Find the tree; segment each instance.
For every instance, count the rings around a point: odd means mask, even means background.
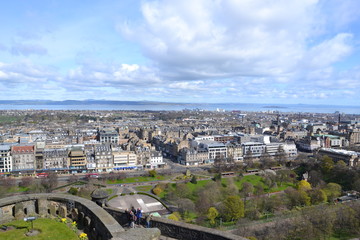
[[[80,178],[76,175],[71,175],[68,180],[69,183],[73,183],[78,181],[79,179]]]
[[[151,170],[148,172],[150,177],[156,177],[157,173],[156,170]]]
[[[253,158],[253,154],[251,150],[248,150],[245,155],[244,158],[244,162],[246,165],[246,167],[251,168],[254,166]]]
[[[327,196],[325,192],[323,190],[319,189],[313,189],[308,191],[308,194],[311,199],[311,204],[319,204],[327,201]]]
[[[301,180],[298,184],[298,190],[302,191],[306,191],[311,190],[311,184],[305,180]]]
[[[235,195],[231,196],[229,196],[225,199],[223,203],[224,205],[224,212],[225,216],[224,216],[227,221],[231,221],[241,219],[239,218],[244,217],[244,203],[239,196]]]
[[[217,182],[221,182],[222,175],[220,174],[222,173],[216,173],[213,178],[213,180]]]
[[[34,180],[32,177],[23,177],[20,182],[19,185],[19,187],[22,187],[27,188],[31,186],[33,184]]]
[[[264,194],[264,188],[262,184],[260,183],[258,183],[258,184],[254,186],[254,191],[256,195],[260,195]]]
[[[328,183],[324,189],[325,192],[327,196],[329,202],[331,202],[341,195],[341,193],[342,189],[340,185],[335,183]]]
[[[274,165],[274,162],[272,158],[269,153],[265,151],[260,157],[260,161],[259,159],[262,168],[264,169],[269,168]]]
[[[292,175],[293,176],[297,175],[292,171],[290,170],[280,170],[276,172],[276,180],[280,183],[280,187],[284,182],[288,182],[293,181]]]
[[[208,209],[207,216],[207,217],[211,225],[214,225],[215,224],[215,220],[219,215],[219,213],[215,207],[211,207]]]
[[[357,191],[360,192],[360,178],[358,179],[352,184],[352,188]]]
[[[176,186],[175,195],[179,198],[187,198],[191,197],[191,189],[186,185],[188,184],[183,183],[180,183],[176,184]]]
[[[242,188],[240,192],[245,199],[246,202],[246,197],[250,196],[250,194],[252,194],[254,190],[254,188],[253,184],[252,184],[249,182],[245,182],[242,184]]]
[[[186,219],[190,212],[194,212],[195,210],[195,206],[194,202],[189,199],[185,198],[186,199],[179,199],[177,202],[178,205],[178,209],[183,219]]]
[[[312,225],[313,229],[313,239],[326,239],[330,236],[331,236],[333,232],[333,228],[336,216],[336,214],[332,209],[325,205],[319,205],[321,206],[314,207],[307,209],[303,210],[303,213],[302,218],[306,220]]]
[[[340,168],[347,168],[347,164],[342,160],[339,160],[335,165],[335,167]]]
[[[0,185],[5,188],[8,189],[9,189],[16,186],[16,180],[14,178],[10,177],[6,177],[0,181]]]
[[[279,165],[284,165],[287,161],[288,159],[285,151],[283,147],[283,145],[279,145],[276,156],[275,155],[275,159]]]
[[[288,204],[290,208],[293,208],[297,206],[306,206],[310,205],[310,198],[305,191],[297,190],[293,188],[290,187],[285,190],[285,194],[286,194],[288,200]]]
[[[48,178],[49,185],[51,189],[56,187],[58,184],[58,178],[57,173],[53,172],[50,172]]]
[[[326,155],[322,157],[321,161],[321,165],[322,171],[323,171],[325,175],[326,174],[330,173],[330,172],[334,167],[334,162],[332,158]]]
[[[312,169],[309,173],[308,181],[312,184],[311,185],[315,187],[320,185],[324,184],[322,173],[319,171],[313,170]]]
[[[193,175],[190,181],[192,184],[197,184],[197,179],[195,175]]]
[[[196,202],[196,208],[200,213],[204,213],[205,214],[210,207],[213,206],[220,201],[223,197],[223,196],[220,185],[216,182],[211,181],[207,183],[204,187],[198,190],[196,195],[198,196]]]

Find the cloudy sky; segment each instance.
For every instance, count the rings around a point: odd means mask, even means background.
[[[137,1],[133,0],[88,0],[84,1],[62,0],[35,0],[29,1],[15,0],[3,2],[0,11],[0,78],[1,100],[30,99],[44,99],[61,100],[74,99],[141,100],[178,102],[293,103],[335,104],[340,105],[359,105],[360,81],[360,1],[354,0],[180,0]]]

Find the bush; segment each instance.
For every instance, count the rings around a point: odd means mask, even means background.
[[[68,190],[68,194],[69,193],[73,195],[77,195],[78,191],[78,189],[74,187],[72,187]]]
[[[151,177],[155,177],[157,175],[156,170],[150,170],[149,173],[150,178]]]
[[[193,175],[190,181],[192,184],[197,184],[197,180],[196,176]]]
[[[163,191],[164,190],[159,187],[157,185],[156,187],[152,189],[152,191],[155,195],[159,196]]]
[[[168,219],[175,220],[173,221],[177,221],[181,220],[181,217],[179,212],[174,212],[168,216]]]

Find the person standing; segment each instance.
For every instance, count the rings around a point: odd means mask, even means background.
[[[141,222],[142,212],[142,211],[139,207],[136,212],[137,223],[139,226]]]
[[[150,223],[152,216],[151,214],[148,214],[145,219],[146,224],[146,228],[150,228]]]
[[[135,228],[136,215],[132,212],[134,211],[130,211],[130,228]]]

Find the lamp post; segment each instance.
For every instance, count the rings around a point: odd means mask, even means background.
[[[33,221],[36,220],[36,217],[25,217],[24,220],[26,222],[31,222],[31,228],[30,232],[34,231],[33,230]]]

